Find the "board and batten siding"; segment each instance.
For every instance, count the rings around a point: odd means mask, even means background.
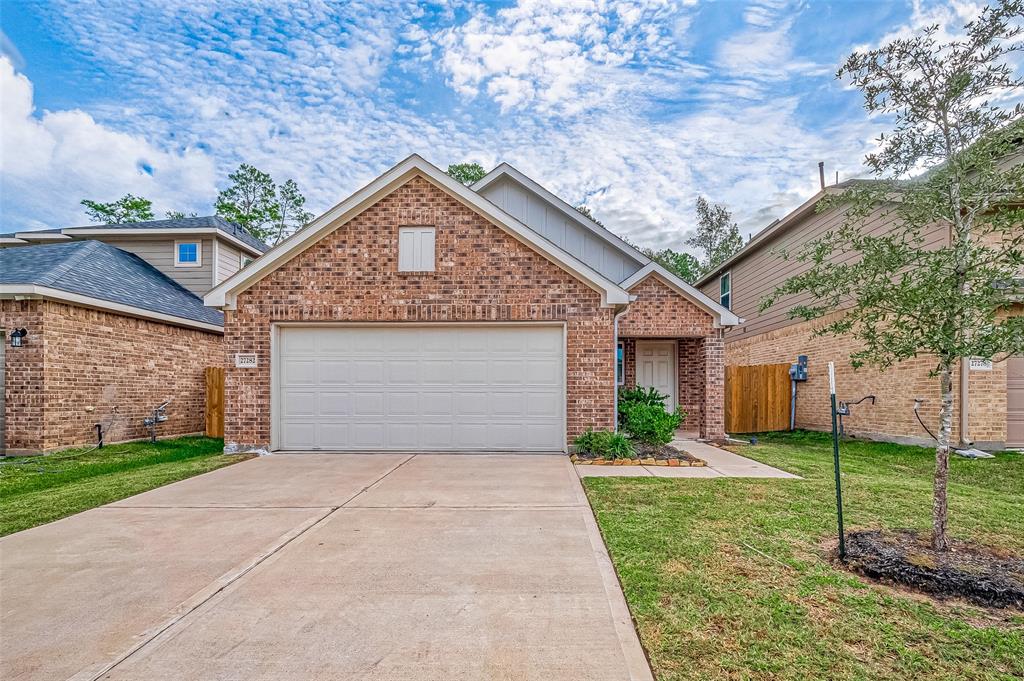
[[[720,273],[731,272],[731,310],[744,320],[744,324],[727,330],[725,336],[728,343],[786,327],[804,321],[788,316],[793,306],[808,301],[809,297],[805,294],[785,298],[764,312],[760,311],[761,301],[786,280],[805,271],[809,266],[794,259],[786,260],[778,253],[785,250],[795,256],[808,243],[843,225],[845,211],[838,207],[821,213],[811,212],[797,222],[758,245],[742,258],[721,268],[716,275],[699,287],[703,292],[717,302],[720,296]],[[886,208],[879,208],[864,224],[860,231],[868,234],[881,235],[891,230],[891,218],[885,215]],[[948,228],[938,225],[925,233],[924,248],[938,248],[948,241]],[[840,263],[852,261],[857,255],[849,254],[834,261]]]
[[[196,295],[201,297],[213,287],[213,239],[207,238],[200,239],[202,248],[201,265],[197,267],[175,267],[175,240],[188,240],[188,237],[154,239],[137,237],[104,237],[103,241],[112,246],[137,255]]]
[[[240,264],[241,252],[233,246],[221,241],[217,246],[218,257],[217,262],[216,282],[218,284],[231,276],[240,269]]]
[[[642,264],[624,253],[618,248],[568,216],[544,199],[511,178],[505,177],[483,188],[480,193],[485,197],[547,239],[579,259],[614,282],[621,282],[640,269]]]

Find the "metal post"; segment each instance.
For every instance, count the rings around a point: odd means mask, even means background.
[[[831,403],[834,473],[836,496],[839,543],[839,556],[841,560],[845,560],[846,554],[841,484],[839,450],[839,436],[837,424],[837,408],[835,382],[834,363],[830,361],[828,365]]]

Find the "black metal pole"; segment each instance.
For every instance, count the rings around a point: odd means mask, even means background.
[[[834,471],[836,494],[838,529],[839,541],[839,556],[841,560],[845,560],[846,556],[845,538],[843,516],[843,509],[840,470],[839,447],[839,437],[837,425],[837,411],[836,396],[833,389],[831,396],[832,426]]]

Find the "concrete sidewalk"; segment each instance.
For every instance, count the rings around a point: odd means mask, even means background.
[[[708,444],[692,440],[673,440],[672,445],[688,452],[694,456],[705,461],[707,465],[703,467],[624,466],[596,466],[590,465],[576,466],[577,473],[582,477],[650,477],[699,478],[741,477],[750,478],[777,478],[800,479],[800,477],[787,472]]]
[[[577,476],[564,455],[278,455],[244,462],[59,521],[0,539],[3,649],[0,676],[5,679],[521,679],[652,679],[624,600]]]

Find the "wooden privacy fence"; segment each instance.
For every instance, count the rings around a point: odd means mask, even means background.
[[[207,436],[220,438],[224,437],[224,381],[225,371],[223,367],[207,367],[205,371],[206,387],[205,430]]]
[[[791,387],[789,373],[790,364],[766,364],[747,366],[727,366],[725,381],[725,428],[727,433],[747,433],[789,430]]]

